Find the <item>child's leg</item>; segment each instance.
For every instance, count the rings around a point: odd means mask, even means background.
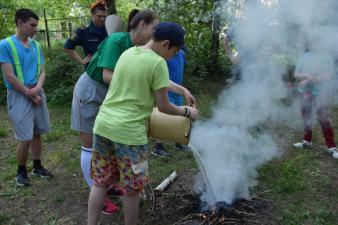
[[[86,182],[89,187],[92,187],[93,181],[90,176],[91,159],[92,155],[92,149],[87,148],[83,147],[82,146],[81,153],[81,167],[83,174],[84,177]]]
[[[310,98],[305,98],[304,95],[301,104],[301,110],[303,121],[304,133],[303,140],[305,140],[309,142],[312,142],[312,109],[313,99],[309,97]]]
[[[127,193],[122,197],[123,205],[124,217],[125,225],[136,225],[137,223],[138,214],[139,208],[139,192],[134,192],[132,193]]]
[[[105,198],[106,198],[106,195],[107,189],[103,187],[100,187],[92,186],[89,197],[88,204],[88,225],[97,225],[99,221],[100,216]]]
[[[316,109],[317,117],[323,131],[324,137],[328,148],[332,148],[337,146],[336,145],[334,139],[334,132],[331,124],[329,112],[327,105],[321,104],[323,105],[320,105],[316,106]]]

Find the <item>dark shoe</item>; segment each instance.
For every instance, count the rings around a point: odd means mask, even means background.
[[[167,152],[163,147],[156,147],[156,145],[153,149],[152,153],[150,153],[154,156],[163,157],[171,157],[172,155]]]
[[[39,168],[33,168],[32,172],[30,173],[33,175],[40,176],[42,178],[52,178],[53,176],[53,174],[49,171],[43,167]]]
[[[28,186],[30,185],[30,181],[27,175],[27,173],[18,173],[15,179],[16,181],[16,185],[19,186]]]
[[[117,185],[112,185],[108,188],[107,193],[107,195],[112,196],[114,196],[119,197],[124,195],[124,190],[120,187]]]
[[[176,143],[175,146],[176,146],[176,150],[181,151],[189,151],[188,147],[185,145],[179,144],[181,143]]]

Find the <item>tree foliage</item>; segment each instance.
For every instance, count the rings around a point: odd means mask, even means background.
[[[207,1],[201,0],[111,0],[107,1],[111,13],[115,13],[120,16],[126,22],[130,10],[136,7],[142,9],[148,8],[154,11],[159,17],[161,21],[173,21],[182,25],[186,31],[185,40],[190,52],[187,54],[186,85],[190,88],[195,89],[196,80],[200,80],[210,75],[225,75],[229,74],[229,61],[224,57],[219,37],[221,32],[225,28],[244,0],[226,0],[228,1],[216,0]],[[45,30],[45,24],[43,10],[45,10],[48,19],[58,18],[81,17],[90,18],[89,7],[93,0],[19,0],[17,1],[5,0],[0,1],[0,39],[15,33],[14,15],[16,9],[24,7],[29,8],[36,12],[40,16],[39,29]],[[74,65],[65,54],[56,54],[62,51],[62,44],[54,44],[51,49],[43,49],[47,59],[46,67],[48,79],[53,81],[50,86],[47,85],[50,93],[55,93],[53,98],[58,98],[65,94],[67,101],[71,95],[72,85],[83,70],[83,68]],[[45,33],[41,33],[38,38],[43,39]],[[52,86],[57,83],[62,84],[60,87]],[[227,8],[224,8],[224,2],[227,2]],[[70,72],[66,72],[64,68],[68,68]],[[50,57],[52,61],[47,61]],[[72,74],[70,77],[66,74]],[[53,63],[54,60],[57,64]]]

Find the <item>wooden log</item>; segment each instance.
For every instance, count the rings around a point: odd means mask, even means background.
[[[177,178],[177,174],[176,171],[174,171],[153,190],[158,194],[162,192]]]

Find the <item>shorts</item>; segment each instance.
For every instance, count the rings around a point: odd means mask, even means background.
[[[39,134],[46,133],[50,131],[50,119],[45,94],[43,90],[40,91],[40,95],[42,99],[42,105],[37,106],[25,95],[13,89],[7,89],[7,105],[9,117],[14,127],[14,135],[17,140],[22,141],[28,141],[32,140],[34,135]]]
[[[149,180],[147,154],[147,145],[127,145],[114,142],[106,138],[96,134],[94,134],[94,139],[91,166],[91,175],[94,182],[94,186],[108,188],[110,185],[119,183],[126,193],[131,193],[140,192]]]
[[[73,95],[72,105],[71,120],[71,128],[78,131],[90,134],[94,133],[93,132],[93,128],[96,117],[99,111],[99,108],[104,100],[109,87],[90,78],[87,73],[83,73],[80,77],[76,84],[74,88]]]

